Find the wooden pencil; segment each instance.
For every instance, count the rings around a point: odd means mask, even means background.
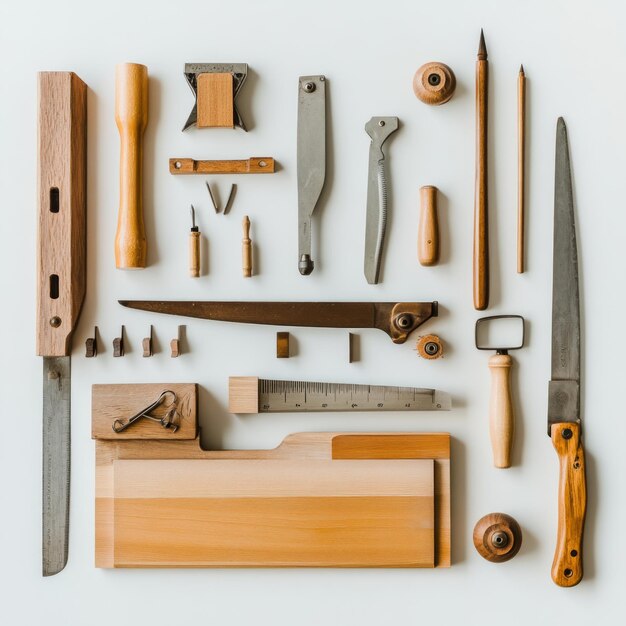
[[[518,78],[518,209],[517,242],[517,273],[523,273],[525,269],[525,117],[526,95],[526,80],[523,65],[520,68]]]
[[[476,158],[474,218],[473,280],[473,297],[475,310],[483,310],[487,308],[489,300],[489,261],[488,238],[488,134],[487,130],[488,114],[488,68],[487,51],[482,28],[476,66]]]

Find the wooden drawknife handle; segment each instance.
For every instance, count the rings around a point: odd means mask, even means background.
[[[124,63],[116,67],[115,117],[120,136],[120,200],[115,247],[116,268],[122,269],[144,268],[146,264],[147,247],[146,243],[142,199],[142,185],[143,135],[148,119],[148,75],[146,66],[132,63]]]
[[[551,574],[554,582],[561,587],[572,587],[579,583],[583,576],[582,547],[586,507],[586,487],[584,451],[581,440],[580,423],[554,423],[551,428],[551,437],[553,445],[558,455],[560,468],[558,494],[558,520],[557,541]]]
[[[514,432],[514,416],[510,385],[510,373],[513,359],[507,354],[496,354],[490,358],[489,362],[492,378],[490,405],[490,435],[493,454],[494,466],[498,468],[507,468],[511,466],[511,451]]]

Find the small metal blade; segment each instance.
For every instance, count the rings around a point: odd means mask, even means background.
[[[71,395],[70,380],[71,364],[69,355],[64,357],[44,357],[43,362],[43,535],[42,539],[43,575],[50,576],[59,572],[66,566],[68,555],[70,485],[70,401]]]
[[[557,123],[556,145],[553,268],[552,338],[551,376],[548,411],[548,432],[552,424],[567,421],[576,421],[580,420],[579,397],[580,369],[580,315],[577,250],[570,159],[567,132],[564,120],[560,117]]]
[[[369,157],[368,182],[366,217],[364,272],[368,284],[378,284],[382,257],[382,253],[386,231],[387,213],[387,187],[385,157],[382,149],[383,145],[389,136],[398,129],[399,121],[397,117],[374,117],[365,125],[365,130],[371,138]]]
[[[311,219],[324,185],[326,166],[326,85],[325,76],[303,76],[299,79],[297,154],[298,208],[298,220],[299,270],[302,275],[309,275],[313,270],[314,264],[311,258]]]

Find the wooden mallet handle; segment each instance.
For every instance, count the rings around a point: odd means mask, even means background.
[[[437,214],[437,188],[433,186],[424,186],[420,188],[420,215],[418,229],[418,259],[421,265],[426,266],[431,266],[437,264],[439,257],[439,234]]]
[[[489,365],[492,375],[492,381],[489,413],[491,442],[493,454],[494,466],[498,468],[507,468],[511,466],[511,452],[514,430],[514,417],[510,385],[510,374],[512,359],[508,354],[496,354],[490,358]]]
[[[115,117],[120,136],[120,200],[115,247],[116,268],[122,269],[145,268],[146,264],[147,247],[145,233],[142,199],[142,172],[143,150],[142,141],[148,118],[148,74],[146,65],[131,63],[123,63],[116,67]]]

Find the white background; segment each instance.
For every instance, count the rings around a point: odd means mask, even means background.
[[[3,2],[0,11],[0,116],[2,215],[1,277],[2,519],[0,619],[4,624],[294,624],[491,623],[497,618],[511,624],[624,624],[623,460],[624,208],[625,10],[617,1],[573,2],[307,2],[85,2],[58,0],[51,2]],[[90,392],[93,382],[199,382],[204,446],[215,448],[275,446],[288,433],[309,430],[447,430],[453,435],[453,567],[448,570],[98,570],[94,568],[94,445],[90,437]],[[72,489],[70,558],[65,571],[50,579],[40,577],[41,435],[41,358],[35,357],[36,155],[36,71],[73,70],[89,85],[88,290],[74,342],[72,385]],[[576,589],[559,589],[549,578],[556,531],[557,459],[546,433],[547,384],[549,375],[554,136],[559,114],[568,122],[577,208],[583,323],[583,410],[588,471],[589,506],[585,539],[585,579]],[[446,340],[446,358],[431,363],[417,358],[413,340],[397,347],[380,331],[361,331],[362,362],[348,363],[345,330],[293,329],[298,355],[278,362],[275,357],[275,328],[187,320],[188,352],[175,361],[169,358],[169,345],[180,319],[121,309],[117,298],[356,300],[440,300],[442,316],[422,327]],[[474,68],[480,28],[484,27],[490,62],[490,194],[492,298],[489,313],[520,313],[528,320],[528,346],[515,354],[514,386],[519,417],[512,470],[493,469],[487,429],[488,355],[474,349],[471,280],[474,155]],[[455,407],[449,414],[287,415],[234,417],[227,412],[227,376],[243,375],[437,387],[453,394]],[[114,66],[123,60],[147,64],[150,77],[150,114],[145,140],[145,201],[150,267],[134,274],[114,269],[113,248],[118,202],[118,135],[114,121]],[[297,271],[296,117],[298,75],[322,72],[328,78],[329,145],[326,189],[314,229],[316,271],[304,278]],[[387,146],[391,165],[391,212],[382,285],[367,286],[362,271],[368,145],[364,125],[372,115],[398,115],[402,126]],[[240,109],[251,130],[180,130],[194,102],[183,76],[184,62],[248,62],[251,75],[241,94]],[[236,158],[274,155],[281,170],[272,176],[214,178],[223,201],[232,181],[240,186],[231,215],[215,216],[201,177],[171,177],[168,157]],[[516,82],[520,62],[528,75],[528,273],[515,274],[516,164]],[[503,565],[488,564],[474,550],[470,534],[477,519],[493,510],[511,513],[523,526],[524,544],[517,558]],[[424,183],[439,186],[443,256],[439,267],[423,268],[415,261],[419,188]],[[442,107],[426,107],[411,92],[414,70],[431,59],[448,63],[459,82],[453,100]],[[209,272],[198,281],[187,278],[188,210],[193,201],[208,245]],[[258,275],[244,281],[240,266],[241,217],[250,214]],[[97,323],[103,340],[97,359],[84,359],[84,341]],[[158,350],[152,359],[142,359],[140,342],[154,323]],[[128,355],[113,360],[111,341],[126,324]]]

